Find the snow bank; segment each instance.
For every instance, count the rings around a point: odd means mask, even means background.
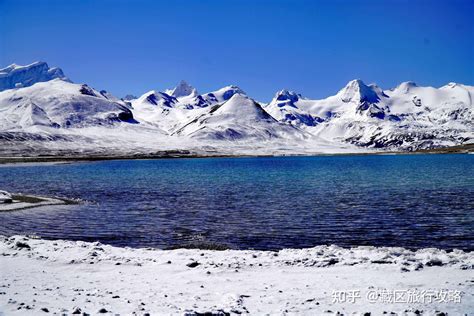
[[[36,207],[45,206],[66,204],[77,203],[77,201],[55,198],[35,196],[25,195],[12,195],[4,191],[0,191],[0,212],[5,211],[13,211],[26,209]],[[11,200],[7,203],[2,203],[2,196],[8,197],[9,195]],[[7,193],[2,195],[2,192]]]
[[[96,243],[65,241],[49,241],[18,236],[0,238],[0,310],[8,314],[18,311],[22,314],[37,314],[41,312],[71,313],[76,312],[96,313],[145,314],[197,314],[207,312],[226,314],[338,314],[395,312],[401,315],[441,315],[442,311],[460,315],[474,310],[472,270],[474,266],[474,254],[456,250],[451,252],[435,249],[410,250],[399,248],[361,247],[346,249],[335,246],[320,246],[308,249],[286,249],[278,252],[264,251],[240,251],[234,250],[218,251],[181,249],[169,250],[121,248]],[[442,300],[430,302],[384,302],[368,297],[375,291],[442,291],[456,294],[457,300]],[[349,292],[359,291],[360,299],[342,301],[334,294],[342,291]]]

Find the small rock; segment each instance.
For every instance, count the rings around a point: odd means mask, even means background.
[[[74,307],[73,310],[72,314],[78,315],[76,314],[81,314],[82,312],[81,308],[77,307]]]
[[[192,268],[194,268],[198,266],[199,265],[201,264],[195,261],[193,262],[189,263],[185,266]]]
[[[434,258],[432,259],[427,262],[426,261],[426,266],[443,266],[443,263],[440,259]]]
[[[41,308],[41,311],[48,313],[49,313],[49,309],[47,308]]]
[[[108,313],[108,310],[104,308],[102,308],[97,312],[100,313]]]
[[[30,249],[32,248],[28,245],[30,244],[24,243],[26,242],[17,241],[15,245],[16,247],[21,249],[24,248],[29,250]]]

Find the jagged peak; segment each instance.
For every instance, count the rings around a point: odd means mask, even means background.
[[[356,88],[360,89],[366,87],[368,88],[369,86],[364,83],[361,79],[354,79],[350,81],[349,81],[343,89]]]
[[[27,65],[12,64],[4,68],[0,69],[0,91],[10,89],[27,87],[39,82],[49,81],[58,78],[65,81],[70,81],[64,74],[60,68],[54,67],[50,68],[46,62],[38,61]]]
[[[296,102],[303,97],[299,94],[293,91],[285,89],[284,89],[277,92],[274,97],[274,100],[279,101],[288,101],[292,103]]]
[[[176,98],[188,96],[197,96],[198,94],[197,90],[186,82],[187,81],[181,80],[177,86],[170,92],[171,96],[175,97]]]
[[[9,73],[22,70],[25,70],[33,68],[42,68],[42,67],[55,70],[60,68],[55,67],[51,68],[50,68],[46,62],[40,61],[36,61],[32,63],[25,65],[21,65],[14,63],[4,68],[0,69],[0,73]]]
[[[349,81],[347,85],[342,89],[338,92],[337,96],[339,96],[343,102],[353,102],[360,103],[366,101],[370,103],[375,103],[379,101],[381,97],[377,93],[375,87],[366,85],[361,79],[355,79],[350,81]]]

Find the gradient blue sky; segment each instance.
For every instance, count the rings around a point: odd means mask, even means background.
[[[440,86],[451,81],[474,85],[474,0],[431,1],[300,1],[296,0],[254,1],[181,0],[173,1],[118,0],[44,1],[0,0],[0,67],[13,63],[24,64],[42,60],[59,67],[75,82],[85,82],[99,89],[105,89],[120,97],[130,93],[137,95],[152,89],[165,90],[184,78],[201,92],[211,91],[229,84],[237,84],[257,100],[268,101],[278,89],[289,88],[312,98],[321,98],[334,94],[351,79],[360,78],[367,83],[376,82],[383,88],[391,88],[403,81],[411,80],[423,85]]]

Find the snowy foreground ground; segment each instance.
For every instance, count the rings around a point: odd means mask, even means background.
[[[471,315],[474,310],[474,254],[458,251],[448,253],[435,249],[411,251],[400,248],[384,248],[364,247],[345,249],[334,246],[321,246],[309,249],[288,249],[277,252],[265,251],[229,251],[135,249],[114,247],[95,243],[33,239],[21,236],[7,237],[0,236],[0,315],[87,314],[192,315],[208,312],[225,315],[230,314],[272,315],[291,314],[320,315],[380,315],[395,312],[391,315],[445,315]]]

